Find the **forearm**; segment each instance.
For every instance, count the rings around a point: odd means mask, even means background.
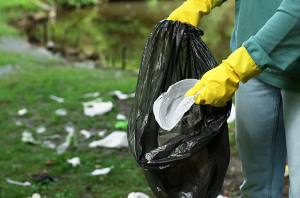
[[[263,27],[259,30],[255,36],[251,37],[245,42],[243,44],[250,55],[261,71],[269,67],[278,70],[284,70],[294,63],[298,59],[300,58],[300,6],[299,1],[293,0],[284,0],[280,6],[277,11]]]

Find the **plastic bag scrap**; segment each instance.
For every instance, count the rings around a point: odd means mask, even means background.
[[[183,116],[174,128],[169,131],[164,130],[160,128],[154,117],[153,108],[154,101],[173,84],[184,79],[201,79],[202,75],[209,70],[217,66],[217,64],[208,48],[201,39],[203,32],[187,23],[183,24],[177,21],[172,21],[164,20],[158,23],[148,39],[143,53],[135,96],[129,119],[128,130],[128,140],[130,149],[136,161],[143,169],[148,183],[152,190],[158,198],[216,198],[220,193],[229,162],[230,155],[228,135],[228,127],[226,121],[230,114],[231,104],[230,100],[225,107],[213,107],[209,105],[193,105]]]

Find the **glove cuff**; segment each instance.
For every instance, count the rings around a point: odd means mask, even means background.
[[[258,68],[256,64],[251,57],[247,51],[244,46],[243,46],[239,48],[234,52],[225,60],[222,62],[228,65],[232,68],[234,72],[239,78],[243,83],[246,83],[249,79],[254,77],[261,73],[260,69]]]
[[[222,4],[222,0],[188,0],[181,5],[181,6],[171,13],[167,20],[173,20],[173,21],[177,20],[182,22],[183,23],[189,23],[194,26],[197,27],[199,23],[200,19],[204,15],[206,15],[210,13],[211,9],[218,6]]]

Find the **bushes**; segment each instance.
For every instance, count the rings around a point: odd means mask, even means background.
[[[79,8],[87,6],[94,5],[99,1],[97,0],[56,0],[56,3],[63,5],[65,7],[71,8],[76,7],[74,8]]]

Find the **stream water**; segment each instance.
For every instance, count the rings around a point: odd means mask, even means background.
[[[103,64],[111,66],[121,67],[124,57],[126,60],[126,68],[138,68],[146,41],[148,37],[154,28],[156,23],[168,17],[169,14],[183,3],[183,1],[168,1],[160,2],[134,1],[130,2],[106,2],[94,7],[76,10],[58,10],[56,21],[48,23],[49,36],[57,44],[65,43],[65,48],[77,48],[88,53],[98,53]]]

